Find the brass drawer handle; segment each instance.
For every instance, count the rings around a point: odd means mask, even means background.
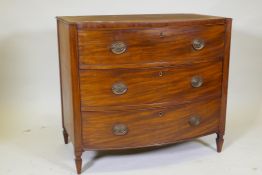
[[[192,43],[193,48],[196,50],[200,50],[204,48],[205,46],[205,41],[201,39],[194,39]]]
[[[189,124],[192,126],[198,126],[201,122],[201,118],[198,116],[191,116],[189,119]]]
[[[116,82],[118,83],[114,83],[112,86],[112,92],[117,95],[121,95],[127,92],[128,88],[126,84],[125,86],[125,84],[121,82]]]
[[[193,76],[191,80],[191,83],[192,87],[197,88],[202,86],[204,82],[203,78],[200,76]]]
[[[121,41],[117,41],[111,44],[111,51],[115,54],[121,54],[125,52],[127,48],[127,47],[125,43]]]
[[[128,132],[128,127],[124,124],[115,124],[112,129],[113,134],[119,136],[126,135]]]

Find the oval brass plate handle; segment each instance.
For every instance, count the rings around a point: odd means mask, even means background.
[[[205,46],[205,41],[201,39],[195,39],[194,41],[193,39],[192,45],[195,50],[200,50],[204,48]]]
[[[201,120],[199,116],[191,116],[189,119],[189,124],[192,126],[198,126],[201,122]]]
[[[127,47],[125,43],[121,41],[117,41],[111,44],[111,51],[115,54],[121,54],[125,52],[127,48]]]
[[[202,86],[204,82],[202,77],[200,76],[193,76],[191,80],[191,83],[192,87],[197,88]]]
[[[124,124],[115,124],[112,129],[113,134],[119,136],[126,135],[128,133],[128,129],[126,125]]]
[[[128,88],[127,87],[124,83],[120,82],[116,82],[118,83],[114,83],[112,86],[112,92],[117,95],[121,95],[127,92]]]

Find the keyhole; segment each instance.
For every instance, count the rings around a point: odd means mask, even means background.
[[[161,70],[159,73],[160,78],[161,77],[163,76],[163,72]]]
[[[159,112],[159,116],[162,117],[163,116],[163,112]]]
[[[160,38],[166,37],[164,35],[164,32],[160,32]]]

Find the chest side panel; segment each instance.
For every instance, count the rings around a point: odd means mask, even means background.
[[[72,88],[71,63],[70,42],[70,36],[69,25],[65,24],[60,21],[57,21],[58,32],[59,52],[60,75],[61,88],[62,108],[63,124],[70,137],[70,141],[74,142],[74,120],[73,99]]]

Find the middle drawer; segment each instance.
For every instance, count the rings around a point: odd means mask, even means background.
[[[140,69],[119,69],[97,70],[80,70],[80,85],[81,105],[82,111],[97,110],[103,109],[108,110],[127,108],[139,108],[180,104],[210,97],[221,96],[221,86],[222,62],[209,62],[207,63],[195,64],[191,66],[183,67],[156,68]]]

